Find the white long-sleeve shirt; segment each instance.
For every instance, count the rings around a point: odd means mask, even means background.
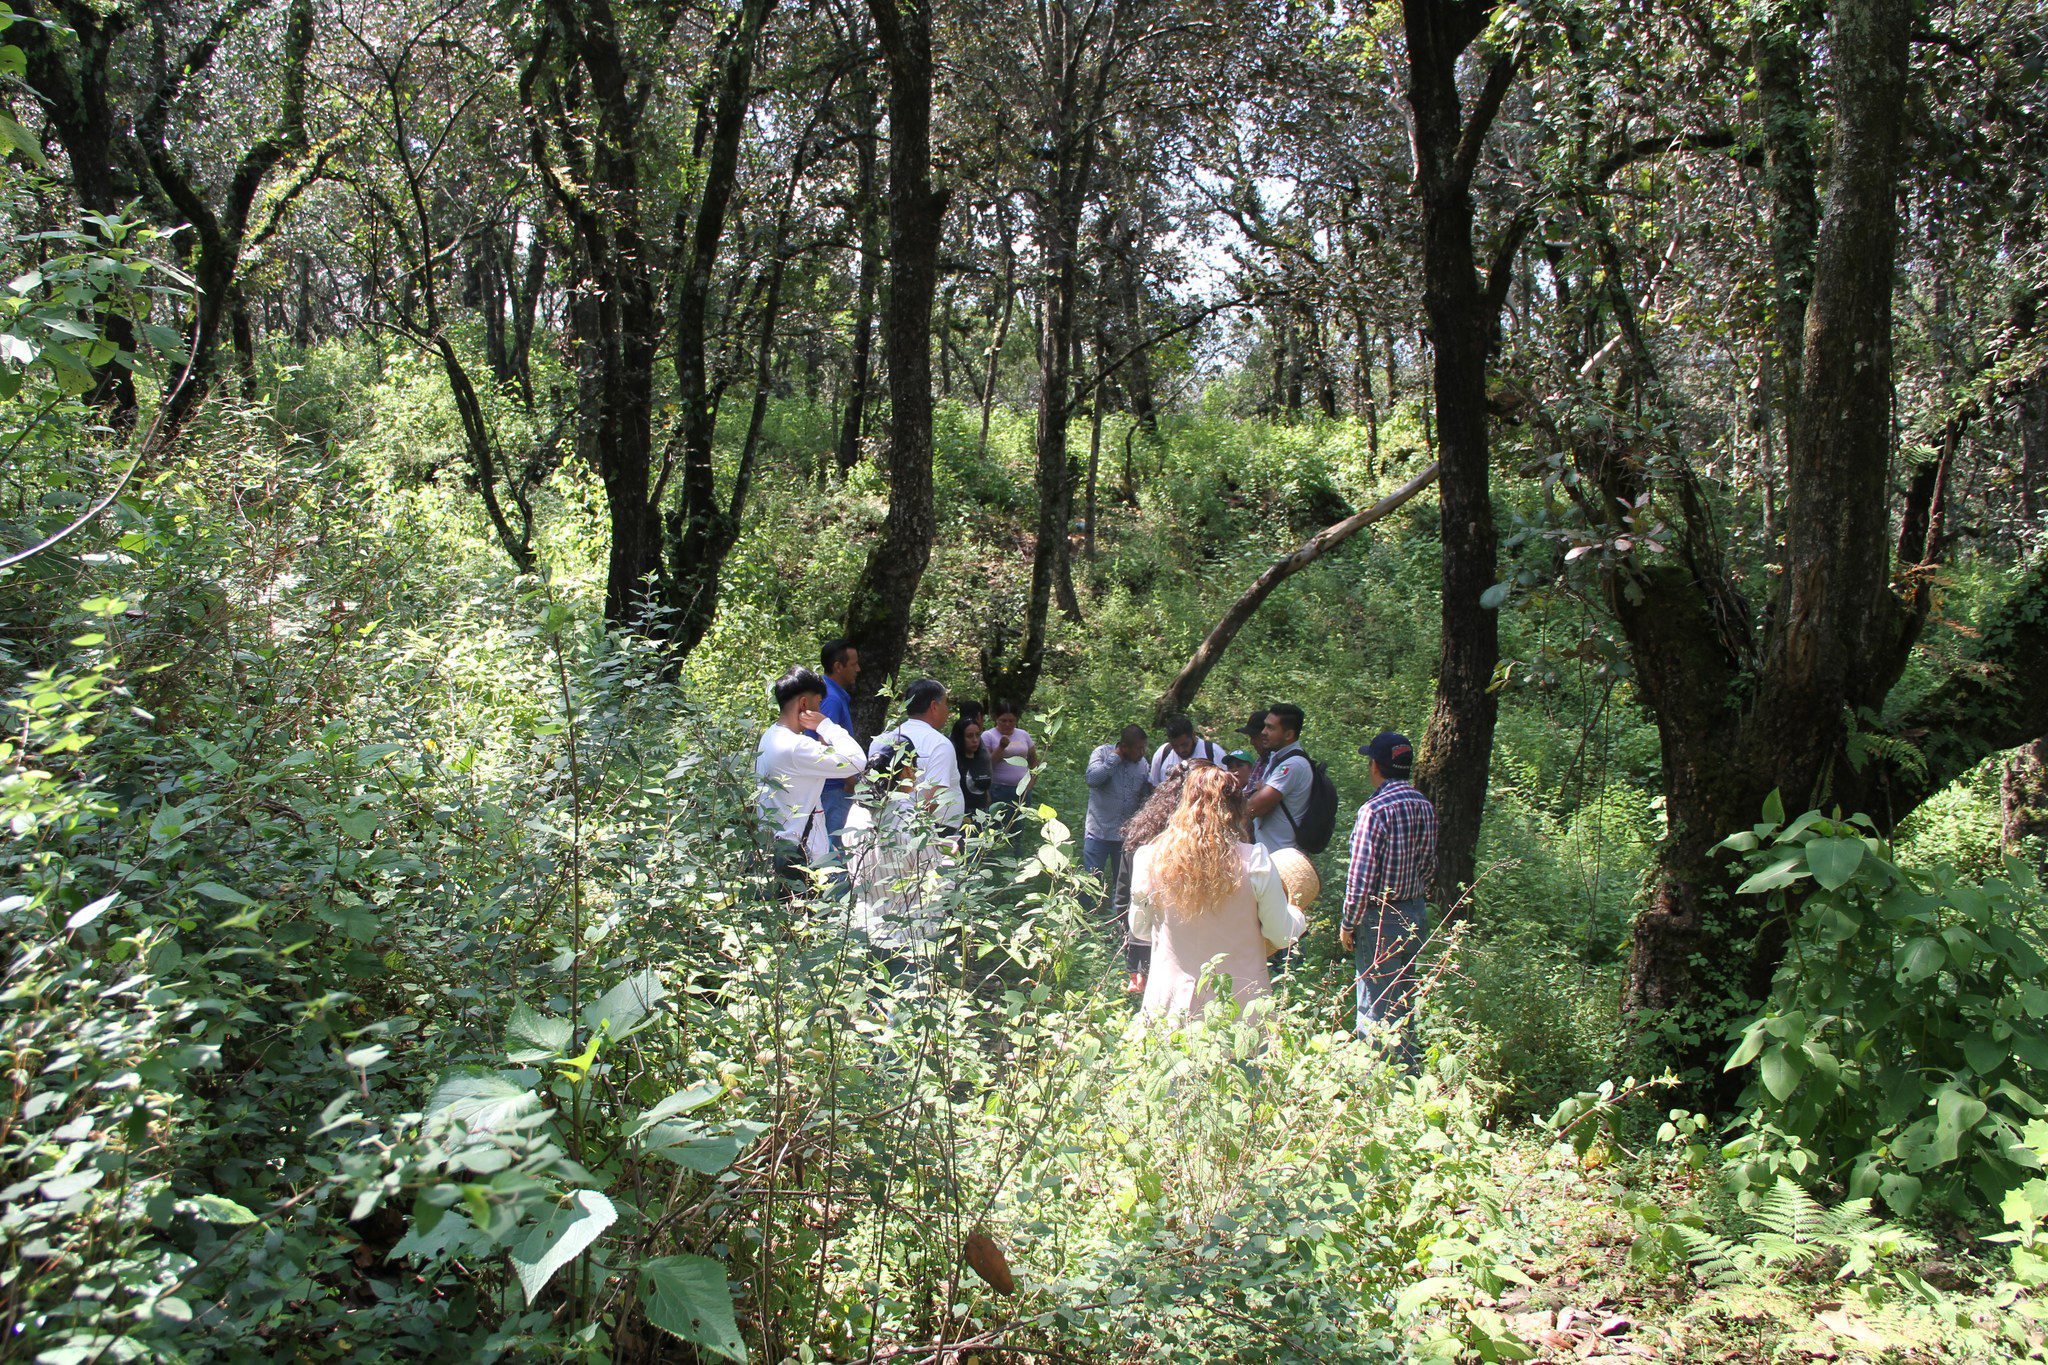
[[[865,770],[866,758],[855,739],[833,720],[822,719],[816,735],[794,731],[779,722],[769,727],[758,744],[755,770],[760,783],[758,801],[763,816],[779,840],[802,847],[812,863],[823,862],[828,849],[824,817],[819,812],[824,782],[858,775]]]
[[[920,795],[929,792],[935,819],[942,828],[956,829],[965,821],[966,807],[958,759],[950,738],[920,718],[908,718],[893,731],[878,735],[869,747],[869,756],[877,755],[886,744],[899,737],[909,742],[915,752],[918,775],[916,787]]]

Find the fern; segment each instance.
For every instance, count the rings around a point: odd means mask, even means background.
[[[1928,1241],[1872,1215],[1870,1199],[1849,1200],[1829,1210],[1811,1192],[1782,1176],[1748,1214],[1749,1227],[1747,1238],[1726,1237],[1704,1228],[1680,1224],[1673,1226],[1699,1279],[1713,1288],[1761,1287],[1777,1283],[1797,1271],[1814,1266],[1830,1252],[1841,1253],[1843,1264],[1836,1278],[1849,1281],[1871,1276],[1899,1257],[1928,1249]],[[1895,1278],[1912,1281],[1911,1271],[1893,1272]]]

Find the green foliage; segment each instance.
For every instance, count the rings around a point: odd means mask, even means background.
[[[1672,1231],[1685,1246],[1696,1274],[1714,1288],[1768,1285],[1792,1276],[1818,1274],[1832,1262],[1834,1280],[1855,1283],[1867,1294],[1881,1296],[1887,1289],[1903,1287],[1910,1292],[1920,1289],[1918,1277],[1894,1263],[1931,1246],[1926,1239],[1875,1218],[1869,1199],[1854,1199],[1826,1209],[1802,1185],[1781,1176],[1748,1207],[1747,1228],[1721,1233],[1680,1222],[1672,1225]]]
[[[1728,1067],[1750,1071],[1743,1131],[1730,1149],[1733,1177],[1747,1188],[1771,1188],[1783,1175],[1841,1181],[1853,1200],[1876,1194],[1895,1210],[1909,1210],[1924,1200],[1961,1213],[1998,1197],[2040,1166],[2022,1131],[2042,1110],[2048,1077],[2048,991],[2042,990],[2041,891],[2032,869],[2013,861],[2002,876],[1972,881],[1943,866],[1920,872],[1902,868],[1862,816],[1840,821],[1811,812],[1783,825],[1770,819],[1726,841],[1755,867],[1740,893],[1769,896],[1784,915],[1789,948],[1766,1007],[1744,1027]]]

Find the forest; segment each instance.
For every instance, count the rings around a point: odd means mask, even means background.
[[[68,1365],[129,1361],[1894,1361],[2048,1360],[2048,4],[2010,0],[10,0],[0,6],[0,1070],[0,1358]],[[1278,702],[1339,797],[1306,930],[1266,1001],[1161,1021],[1141,1008],[1095,866],[1091,755],[1181,715],[1229,750]],[[1007,826],[968,825],[931,881],[935,935],[913,960],[850,929],[833,875],[787,871],[759,803],[775,682],[838,638],[858,646],[849,728],[861,744],[900,725],[914,680],[1019,711],[1038,757]],[[1353,1032],[1358,961],[1339,942],[1354,817],[1387,773],[1362,748],[1383,730],[1409,736],[1437,838],[1404,1053]]]

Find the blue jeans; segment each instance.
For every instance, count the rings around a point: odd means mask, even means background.
[[[1415,961],[1427,929],[1427,907],[1421,898],[1391,902],[1374,923],[1360,924],[1354,936],[1356,976],[1356,1031],[1366,1037],[1374,1025],[1401,1030],[1398,1051],[1404,1064],[1413,1071],[1418,1057],[1403,1028],[1416,982]]]
[[[1099,876],[1103,886],[1091,909],[1095,918],[1107,925],[1126,916],[1128,907],[1128,886],[1122,873],[1123,859],[1123,842],[1115,841],[1086,836],[1083,841],[1083,871]],[[1104,911],[1106,905],[1110,907],[1110,914],[1106,917]]]
[[[820,809],[830,847],[835,852],[840,848],[839,837],[853,800],[852,794],[847,791],[843,779],[827,779],[821,792]]]

